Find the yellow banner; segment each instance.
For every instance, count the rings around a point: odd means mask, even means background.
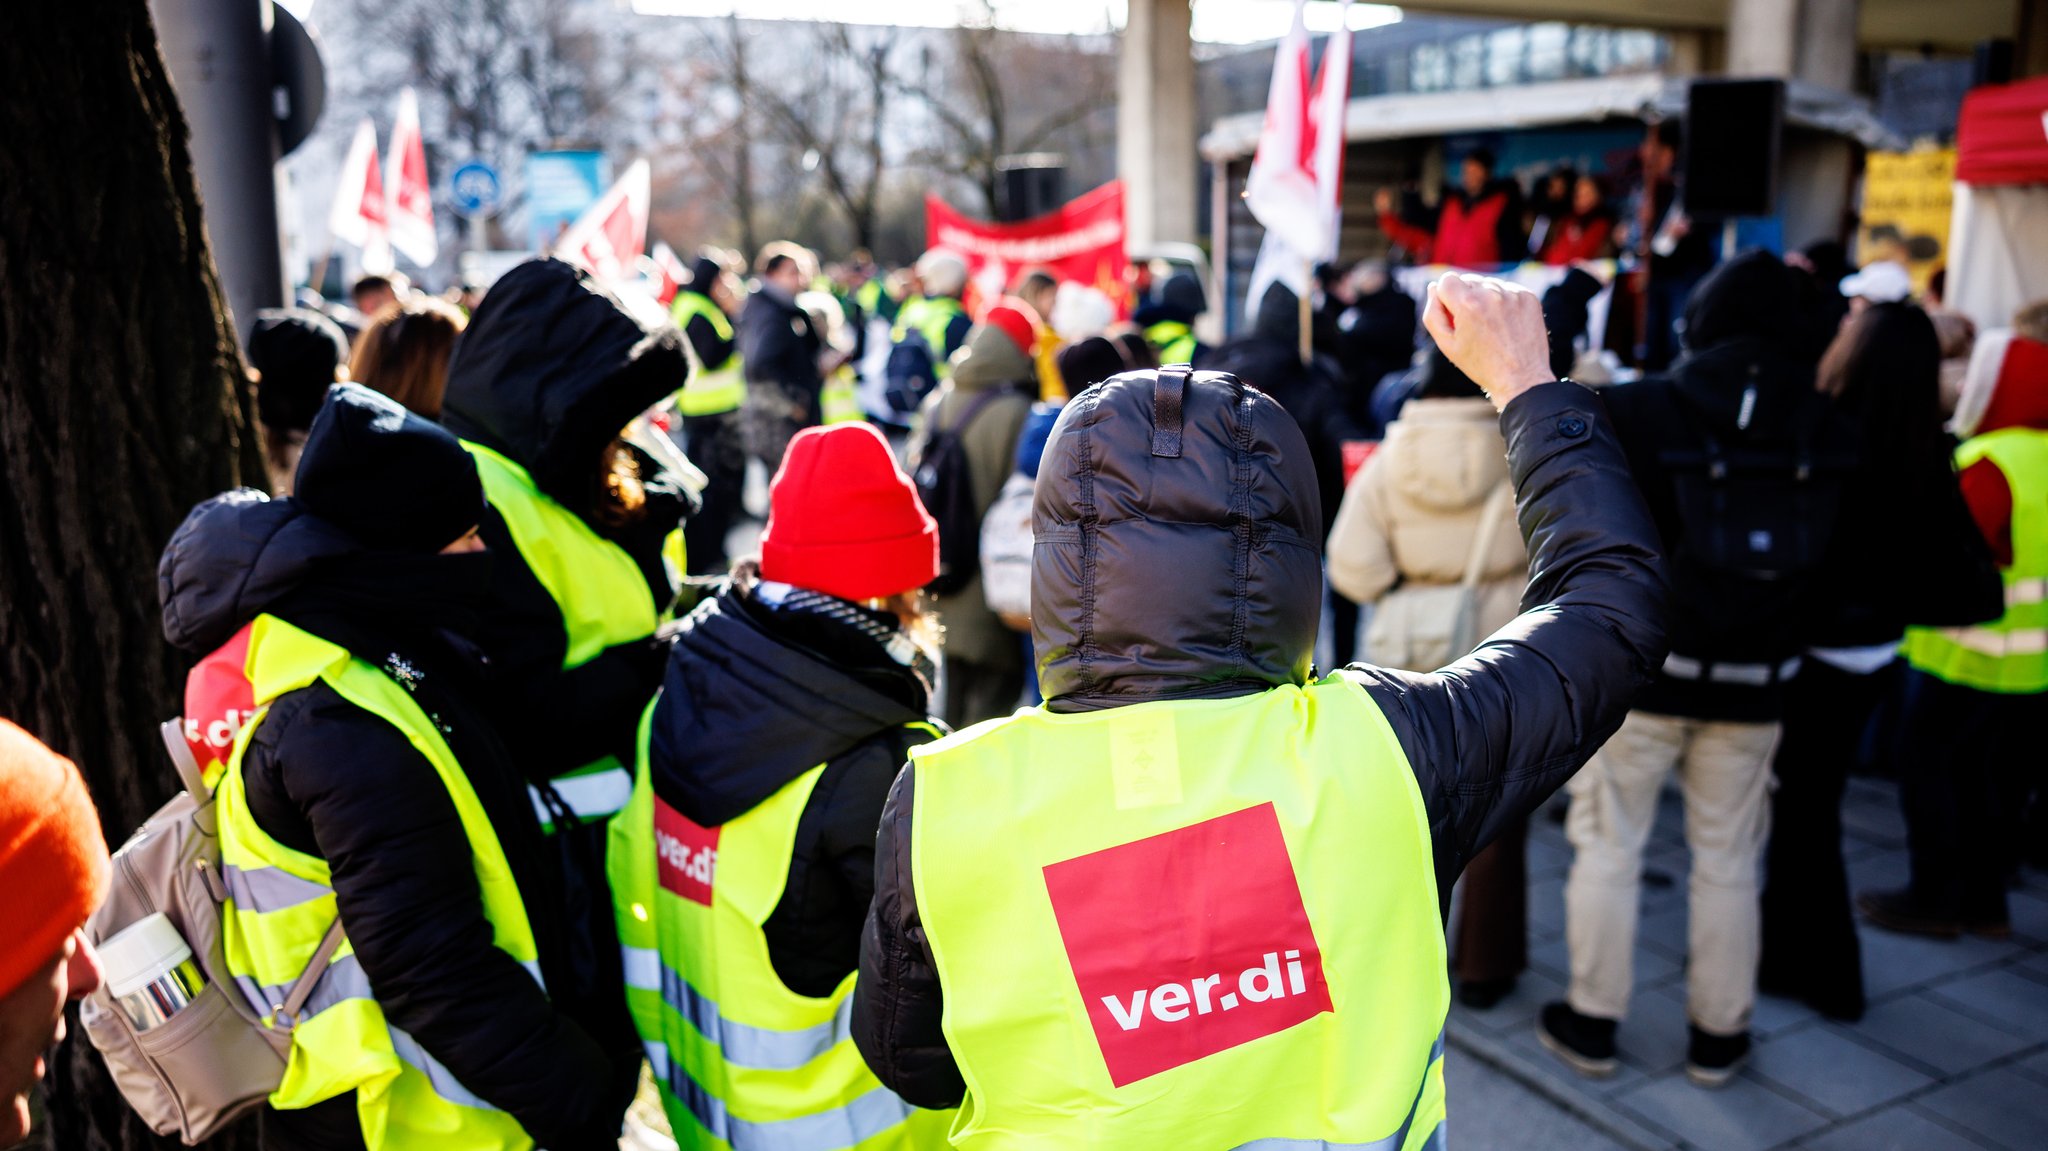
[[[1895,260],[1905,264],[1911,272],[1916,292],[1926,292],[1931,274],[1944,263],[1951,215],[1956,157],[1954,148],[1921,150],[1905,153],[1872,152],[1867,155],[1861,227],[1858,236],[1858,265],[1880,260]]]

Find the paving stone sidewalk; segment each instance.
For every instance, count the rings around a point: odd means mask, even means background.
[[[1487,1012],[1454,1008],[1449,1034],[1451,1066],[1476,1060],[1514,1080],[1574,1120],[1623,1148],[1735,1151],[1800,1148],[1816,1151],[2041,1151],[2048,1148],[2048,876],[2033,871],[2012,898],[2013,936],[2006,940],[1913,938],[1860,928],[1869,1010],[1857,1025],[1834,1024],[1793,1001],[1763,996],[1755,1013],[1756,1048],[1748,1066],[1722,1090],[1696,1088],[1683,1076],[1687,858],[1677,796],[1667,790],[1646,860],[1634,1003],[1617,1037],[1622,1068],[1608,1081],[1582,1079],[1537,1043],[1534,1020],[1542,1003],[1561,998],[1568,975],[1562,891],[1571,853],[1561,828],[1540,813],[1532,824],[1529,844],[1531,965],[1512,996]],[[1905,880],[1904,828],[1892,784],[1852,779],[1844,811],[1849,872],[1855,890],[1897,886]],[[1498,1116],[1466,1113],[1455,1093],[1451,1098],[1450,1143],[1462,1151],[1493,1151],[1526,1146]]]

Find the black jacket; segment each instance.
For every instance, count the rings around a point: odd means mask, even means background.
[[[627,552],[639,568],[658,607],[666,607],[674,594],[661,560],[662,541],[690,509],[690,498],[675,475],[653,471],[651,458],[639,455],[648,492],[648,514],[632,528],[608,528],[593,516],[602,451],[636,415],[681,387],[689,370],[680,335],[673,327],[647,332],[587,273],[552,259],[524,263],[495,283],[453,350],[442,421],[454,434],[498,451],[529,471],[537,487]],[[560,609],[518,551],[501,514],[493,507],[482,524],[483,540],[495,556],[492,603],[478,637],[496,667],[499,728],[530,780],[550,779],[613,753],[629,761],[639,718],[659,681],[665,651],[650,640],[617,645],[575,669],[563,670],[568,641]]]
[[[824,346],[806,311],[771,288],[760,288],[749,295],[736,324],[736,340],[749,388],[744,415],[749,449],[773,471],[795,432],[821,422],[821,380],[817,360]]]
[[[1697,470],[1709,435],[1727,452],[1791,458],[1804,442],[1823,475],[1845,476],[1856,457],[1853,427],[1814,387],[1815,365],[1805,354],[1804,318],[1793,295],[1791,272],[1769,255],[1756,253],[1724,265],[1703,282],[1687,304],[1687,353],[1663,376],[1606,389],[1602,394],[1670,559],[1672,589],[1669,640],[1673,654],[1704,662],[1781,667],[1809,644],[1812,619],[1812,576],[1760,579],[1724,570],[1697,557],[1689,545],[1676,482],[1681,474]],[[1647,711],[1695,718],[1763,722],[1779,718],[1781,686],[1661,675],[1638,702]],[[1812,530],[1832,533],[1836,515],[1832,508],[1816,515]]]
[[[1330,356],[1316,355],[1312,364],[1304,365],[1299,354],[1299,297],[1285,285],[1270,285],[1261,301],[1251,333],[1232,339],[1198,360],[1198,368],[1228,373],[1275,398],[1296,421],[1306,439],[1314,467],[1321,519],[1315,535],[1319,551],[1343,494],[1342,442],[1363,436],[1344,408],[1342,368]]]
[[[1103,708],[1152,700],[1240,695],[1307,679],[1321,599],[1309,470],[1301,438],[1274,406],[1229,377],[1199,376],[1189,385],[1181,459],[1151,459],[1153,388],[1146,374],[1132,372],[1079,396],[1062,415],[1041,470],[1035,513],[1034,626],[1043,689],[1054,710]],[[1522,529],[1531,554],[1530,610],[1479,650],[1436,674],[1355,666],[1349,669],[1387,717],[1417,778],[1431,827],[1437,887],[1444,894],[1471,857],[1560,786],[1614,730],[1664,654],[1661,621],[1665,592],[1654,526],[1635,491],[1618,444],[1596,398],[1576,386],[1552,383],[1515,398],[1502,417]],[[881,1079],[913,1103],[934,1108],[959,1103],[965,1087],[941,1031],[942,992],[923,933],[911,877],[914,767],[899,776],[882,819],[875,903],[864,935],[852,1035]],[[1178,595],[1158,595],[1162,572],[1170,572]]]
[[[737,336],[721,336],[713,321],[700,313],[692,315],[682,330],[696,356],[698,364],[708,371],[715,371],[723,367],[736,350]],[[717,304],[705,295],[706,302],[715,309]],[[680,292],[692,292],[688,287]]]
[[[580,1021],[550,999],[521,966],[492,944],[465,834],[451,797],[428,761],[397,729],[318,682],[276,699],[253,736],[241,768],[257,825],[282,844],[328,861],[341,920],[389,1021],[410,1033],[469,1089],[512,1114],[541,1145],[562,1148],[613,1147],[626,1100],[614,1090],[618,1075]],[[438,721],[497,833],[520,889],[551,988],[568,978],[561,942],[559,894],[522,781],[478,703],[484,691],[481,662],[461,638],[428,626],[400,626],[386,614],[358,609],[330,594],[333,573],[378,559],[291,500],[267,501],[257,492],[234,492],[199,505],[174,536],[162,559],[159,578],[166,638],[192,652],[212,651],[258,614],[272,613],[377,664],[396,654],[419,671],[417,699]],[[354,1093],[303,1111],[266,1114],[265,1144],[285,1148],[361,1148]],[[483,572],[473,570],[476,598],[483,595]],[[488,557],[439,557],[485,565]],[[407,598],[404,589],[391,590],[394,606]]]
[[[655,709],[650,741],[650,776],[658,798],[701,826],[717,827],[751,810],[812,768],[825,765],[800,818],[787,883],[764,928],[771,962],[784,984],[801,996],[826,997],[857,967],[859,934],[873,893],[875,832],[890,784],[909,747],[932,737],[904,725],[926,721],[929,690],[918,672],[892,658],[880,637],[897,627],[893,617],[810,592],[766,603],[749,576],[698,607],[682,624]]]

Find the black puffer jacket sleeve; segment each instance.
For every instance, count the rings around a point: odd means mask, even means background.
[[[1356,665],[1349,670],[1387,715],[1416,773],[1430,822],[1439,888],[1446,893],[1464,864],[1509,822],[1527,815],[1570,776],[1616,729],[1664,656],[1663,619],[1667,594],[1656,534],[1600,400],[1582,387],[1554,382],[1512,400],[1501,417],[1532,574],[1523,614],[1471,655],[1436,673],[1408,673]],[[864,931],[852,1023],[852,1037],[879,1078],[915,1105],[934,1107],[957,1105],[966,1089],[941,1032],[941,989],[916,906],[910,867],[914,772],[906,769],[895,782],[879,831],[875,899]]]
[[[512,1114],[541,1146],[559,1149],[615,1147],[617,1134],[606,1130],[609,1063],[600,1048],[575,1024],[554,1010],[534,978],[491,940],[467,838],[451,798],[432,765],[392,726],[316,684],[279,700],[255,734],[243,770],[277,779],[330,865],[339,912],[359,960],[390,1023],[408,1032],[470,1091]]]
[[[653,637],[615,646],[573,669],[562,668],[568,643],[560,607],[522,559],[499,513],[487,509],[480,534],[492,555],[492,609],[483,622],[479,637],[493,664],[498,690],[493,716],[504,743],[529,779],[554,778],[612,754],[629,761],[639,718],[658,687],[666,663],[667,645]]]
[[[1445,896],[1465,864],[1507,826],[1538,807],[1610,737],[1664,658],[1667,588],[1657,529],[1636,488],[1619,441],[1597,395],[1561,382],[1533,389],[1512,401],[1501,416],[1521,527],[1532,562],[1523,613],[1470,655],[1434,673],[1414,673],[1358,664],[1348,668],[1389,719],[1417,776],[1431,826],[1440,895]]]
[[[706,371],[716,371],[723,367],[735,351],[735,339],[721,336],[709,318],[701,314],[693,314],[684,329],[684,333],[697,357],[698,361]]]

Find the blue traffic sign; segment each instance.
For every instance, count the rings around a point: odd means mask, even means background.
[[[500,205],[502,193],[502,185],[499,175],[491,166],[472,160],[454,169],[450,176],[454,205],[458,213],[465,216],[489,215]]]

